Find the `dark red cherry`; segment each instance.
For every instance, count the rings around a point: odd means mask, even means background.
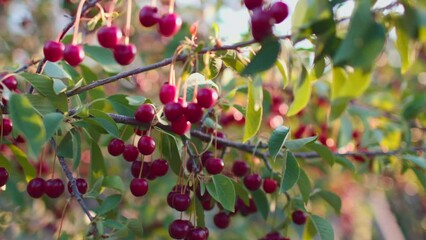
[[[166,104],[164,108],[164,113],[166,117],[170,122],[174,122],[178,120],[183,116],[184,110],[183,105],[177,102],[170,102]]]
[[[236,160],[233,164],[232,168],[232,172],[233,172],[235,176],[242,177],[246,175],[250,169],[248,164],[244,161],[240,160]]]
[[[163,104],[166,104],[170,102],[174,101],[175,97],[177,93],[177,89],[176,86],[166,83],[161,86],[159,94],[160,100]]]
[[[112,49],[116,47],[119,43],[123,35],[121,29],[120,30],[117,26],[111,25],[113,26],[104,26],[99,29],[97,33],[97,38],[100,45],[105,48],[109,48]]]
[[[63,53],[63,57],[66,62],[70,65],[74,67],[77,66],[84,60],[85,54],[84,50],[82,45],[77,45],[70,44],[66,45],[64,50]]]
[[[176,219],[178,220],[174,220],[169,226],[169,230],[168,228],[169,234],[170,236],[175,239],[184,239],[188,234],[192,227],[192,225],[188,220],[184,220]]]
[[[257,41],[261,41],[267,37],[271,36],[273,34],[273,30],[272,28],[274,20],[269,12],[270,11],[265,11],[259,8],[260,9],[255,9],[252,16],[251,17],[251,25],[253,38]]]
[[[207,159],[212,158],[214,158],[214,154],[210,151],[208,151],[204,152],[201,156],[201,160],[203,165],[205,166]]]
[[[13,126],[12,121],[10,119],[4,118],[3,117],[0,131],[2,132],[2,136],[6,136],[10,134],[12,132]]]
[[[0,168],[0,187],[4,186],[7,182],[9,176],[8,172],[5,168],[1,167]]]
[[[135,128],[134,131],[135,134],[139,136],[142,136],[146,134],[148,132],[146,130],[138,129]]]
[[[272,193],[276,191],[278,184],[277,186],[277,181],[275,179],[269,178],[265,178],[263,181],[263,190],[267,193]]]
[[[34,198],[40,198],[45,192],[45,185],[46,183],[44,179],[40,178],[35,178],[31,180],[30,181],[27,186],[27,191],[30,196]]]
[[[245,176],[243,181],[246,188],[252,191],[255,191],[260,188],[262,181],[260,175],[256,174],[250,174]]]
[[[220,173],[223,169],[224,167],[224,163],[222,159],[220,158],[211,158],[207,159],[205,167],[208,173],[212,174],[213,175]]]
[[[114,59],[121,65],[128,65],[133,62],[134,59],[136,55],[136,48],[134,44],[128,43],[130,44],[119,44],[115,46],[113,51]]]
[[[298,225],[302,225],[306,223],[307,218],[304,212],[300,210],[295,210],[292,214],[292,219],[294,223]]]
[[[191,172],[198,173],[202,170],[202,167],[197,163],[196,162],[194,159],[188,159],[187,164],[186,162],[186,167],[188,171],[188,172],[193,173]]]
[[[270,9],[270,13],[275,20],[275,23],[280,23],[286,19],[288,17],[289,11],[287,4],[283,2],[278,1],[273,4]]]
[[[191,200],[189,195],[182,193],[175,193],[173,199],[173,207],[178,211],[185,211],[189,208]]]
[[[151,123],[153,120],[155,116],[155,110],[152,104],[145,103],[141,105],[140,105],[137,110],[136,110],[134,115],[136,119],[137,120],[141,122],[147,123]]]
[[[177,33],[180,29],[182,24],[182,20],[180,16],[175,13],[169,13],[164,15],[163,15],[159,21],[158,30],[160,34],[166,37],[169,37]]]
[[[201,201],[201,203],[203,207],[204,210],[209,211],[213,209],[215,205],[215,201],[211,198],[210,199],[204,200]]]
[[[135,196],[138,197],[144,196],[148,191],[148,182],[146,179],[142,178],[135,178],[131,181],[130,186],[131,193]]]
[[[244,3],[246,7],[250,10],[254,9],[255,8],[261,7],[263,3],[263,0],[244,0]]]
[[[184,113],[188,121],[192,123],[197,123],[202,119],[203,115],[203,111],[202,107],[199,104],[195,103],[189,103],[185,109],[184,108]]]
[[[3,89],[3,85],[5,85],[9,90],[14,91],[16,90],[18,86],[18,82],[15,77],[16,76],[10,75],[6,77],[7,73],[2,73],[1,75],[0,73],[0,78],[2,82],[2,85],[0,85],[0,89]]]
[[[173,132],[179,135],[183,135],[190,130],[191,126],[191,123],[188,121],[187,120],[185,115],[182,115],[180,119],[176,121],[171,123],[171,127]]]
[[[150,163],[148,162],[144,162],[142,167],[142,161],[135,161],[132,163],[131,170],[132,176],[135,178],[139,178],[139,174],[141,170],[141,166],[142,168],[141,179],[147,177],[150,171]]]
[[[76,185],[78,190],[80,193],[81,194],[85,194],[87,192],[88,186],[87,181],[85,179],[81,178],[78,178],[74,181],[76,181]],[[69,193],[72,194],[73,190],[72,189],[71,182],[68,182],[67,187]]]
[[[168,162],[166,160],[162,159],[157,159],[152,162],[150,170],[154,175],[160,177],[166,175],[167,172],[169,168]]]
[[[45,186],[45,193],[51,198],[56,198],[58,197],[64,192],[65,188],[64,184],[62,180],[58,178],[54,179],[50,179],[46,181]]]
[[[139,20],[142,25],[146,27],[150,27],[158,23],[160,18],[158,14],[158,9],[155,7],[149,6],[145,6],[143,7],[142,7],[139,13]]]
[[[217,91],[211,88],[203,88],[199,90],[198,90],[196,98],[197,98],[197,101],[198,105],[204,108],[209,108],[215,105],[218,98],[218,94]]]
[[[173,202],[174,198],[174,196],[179,192],[173,191],[172,191],[168,193],[167,197],[167,201],[168,205],[172,208],[174,208]]]
[[[60,61],[63,57],[63,53],[65,48],[65,46],[63,43],[54,41],[48,41],[44,44],[43,51],[45,59],[49,61],[54,62]]]
[[[123,158],[127,161],[132,162],[136,160],[138,158],[139,154],[138,148],[133,145],[129,144],[127,146],[126,144],[123,153]]]
[[[224,212],[220,212],[216,214],[213,219],[216,226],[217,227],[221,229],[224,229],[228,227],[230,223],[230,216]]]
[[[113,156],[118,156],[122,154],[124,152],[125,146],[124,142],[120,139],[115,138],[113,139],[112,139],[108,145],[108,152]]]
[[[156,144],[153,138],[145,135],[140,138],[138,142],[138,149],[141,154],[145,155],[149,155],[153,153],[155,149],[156,145]]]
[[[200,227],[196,227],[192,229],[191,229],[185,239],[186,240],[206,240],[208,236],[206,230],[207,228]]]

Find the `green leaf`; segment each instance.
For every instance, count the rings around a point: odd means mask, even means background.
[[[127,224],[127,228],[133,233],[137,236],[141,237],[143,234],[143,226],[141,221],[137,219],[129,219]]]
[[[52,112],[43,116],[43,120],[45,129],[45,133],[46,139],[44,140],[48,141],[55,133],[62,122],[64,118],[63,114]]]
[[[311,80],[308,75],[307,72],[306,68],[303,67],[297,86],[295,86],[293,90],[294,100],[290,106],[288,112],[287,111],[287,116],[293,116],[295,115],[305,108],[309,102],[312,90],[312,84]]]
[[[408,103],[404,105],[402,115],[404,119],[408,120],[416,118],[418,114],[426,112],[426,94],[418,94],[413,97]]]
[[[94,117],[90,119],[96,122],[110,134],[114,137],[116,138],[120,138],[120,134],[119,134],[117,125],[115,121],[107,114],[101,111],[97,110],[91,110],[90,112]]]
[[[97,215],[103,215],[111,211],[116,209],[120,202],[121,202],[122,196],[118,194],[114,195],[112,195],[107,197],[102,203],[97,210]]]
[[[122,69],[117,63],[114,58],[112,52],[108,49],[103,48],[98,46],[94,46],[84,45],[84,50],[87,56],[91,58],[95,61],[100,64],[105,71],[112,73],[120,72]]]
[[[64,93],[67,89],[67,85],[65,85],[65,84],[62,80],[54,78],[53,81],[53,89],[55,93],[55,94],[59,95],[57,94]]]
[[[62,139],[57,149],[58,153],[57,152],[58,156],[61,156],[65,158],[72,158],[74,157],[73,146],[73,141],[71,131],[70,131],[66,133],[66,134]]]
[[[339,164],[352,171],[355,171],[355,167],[352,162],[345,157],[343,156],[334,156],[334,161]]]
[[[105,162],[104,158],[98,144],[96,144],[98,143],[93,141],[91,144],[91,149],[90,154],[91,152],[90,172],[90,183],[91,185],[98,179],[102,177],[106,176],[107,170],[106,172]]]
[[[54,63],[49,61],[47,61],[42,73],[52,78],[63,79],[71,79],[71,77],[58,63]]]
[[[34,178],[36,175],[36,171],[35,169],[28,160],[28,158],[26,154],[20,149],[14,145],[12,144],[7,144],[8,147],[12,152],[16,158],[19,164],[22,168],[24,172],[25,177],[27,182]]]
[[[324,190],[321,190],[315,194],[319,196],[323,199],[335,210],[336,214],[340,214],[341,209],[342,205],[341,198],[336,194],[332,192]]]
[[[318,137],[316,136],[310,136],[312,137],[303,138],[292,140],[287,140],[285,143],[285,147],[291,151],[298,150],[304,147],[308,144],[316,141]]]
[[[90,184],[90,186],[92,186],[89,190],[85,195],[86,198],[97,198],[100,193],[102,189],[103,177],[98,178],[94,184]]]
[[[259,211],[263,218],[266,220],[268,216],[270,209],[268,200],[265,194],[262,190],[258,189],[257,191],[251,192],[251,194],[256,205],[256,207]]]
[[[401,74],[405,74],[409,67],[411,63],[415,61],[415,54],[412,54],[416,51],[411,51],[411,47],[409,47],[413,44],[411,43],[409,34],[407,31],[403,18],[398,18],[395,22],[396,35],[396,39],[395,44],[400,56],[401,60]]]
[[[109,188],[114,189],[120,192],[120,193],[124,193],[125,192],[125,188],[124,184],[122,180],[119,176],[107,176],[103,179],[102,186]]]
[[[229,50],[227,54],[221,57],[221,59],[225,65],[226,66],[238,72],[242,72],[246,65],[244,61],[236,51]]]
[[[236,195],[243,201],[246,206],[248,206],[250,202],[249,201],[249,194],[247,190],[243,187],[241,183],[234,181],[233,181],[235,192],[236,190]]]
[[[310,218],[308,218],[306,222],[305,226],[303,230],[303,235],[302,240],[310,240],[315,239],[315,236],[317,232],[314,225],[313,224]]]
[[[315,227],[316,230],[319,235],[321,240],[334,240],[334,232],[331,224],[326,220],[316,215],[310,215],[310,219]]]
[[[294,156],[292,152],[287,152],[287,154],[285,164],[283,164],[282,175],[281,183],[280,186],[281,186],[280,190],[281,192],[285,192],[292,188],[297,182],[299,178],[300,174],[300,169],[299,164]]]
[[[128,99],[129,105],[138,106],[142,105],[141,104],[145,103],[147,99],[145,97],[141,96],[126,96],[127,101]]]
[[[137,106],[134,106],[130,105],[128,100],[126,99],[127,95],[119,94],[115,95],[113,95],[108,97],[107,99],[111,104],[115,111],[119,114],[129,116],[134,116],[134,113],[137,108]]]
[[[184,145],[181,138],[156,127],[153,128],[159,132],[162,135],[157,138],[154,139],[160,139],[160,143],[159,148],[163,155],[170,165],[171,168],[175,174],[179,175],[181,166],[182,164],[182,153],[184,146]]]
[[[235,207],[236,195],[233,183],[232,182],[229,178],[223,175],[219,174],[215,175],[213,175],[212,180],[212,181],[207,184],[207,189],[213,198],[222,205],[225,209],[230,211],[233,212]]]
[[[195,86],[198,86],[198,89],[205,88],[213,88],[217,90],[219,90],[219,88],[216,83],[210,80],[206,80],[204,76],[202,74],[198,73],[192,73],[191,76],[190,74],[186,80],[187,82],[187,95],[186,99],[188,102],[192,101],[195,88]]]
[[[426,158],[418,156],[405,154],[402,157],[403,159],[411,162],[424,169],[426,169]]]
[[[253,82],[251,81],[248,82],[248,97],[247,95],[248,100],[245,118],[246,119],[244,131],[243,142],[245,142],[252,138],[257,133],[260,128],[262,120],[263,111],[262,102],[263,97],[262,90],[262,83],[260,79],[258,79]]]
[[[30,153],[32,157],[37,158],[46,139],[46,133],[42,118],[38,115],[32,106],[29,100],[23,95],[13,94],[9,100],[9,104],[10,116],[12,120],[14,128],[22,132],[25,138],[28,142],[30,149]]]
[[[289,82],[289,72],[287,64],[278,59],[275,63],[275,64],[279,71],[283,80],[283,84],[282,88],[285,89]]]
[[[196,198],[193,198],[195,202],[195,211],[196,215],[197,225],[201,227],[205,227],[205,217],[203,205],[201,203],[198,197],[194,197]]]
[[[4,167],[10,174],[12,171],[12,167],[8,159],[6,159],[6,157],[1,154],[0,155],[0,167]]]
[[[420,183],[423,187],[425,190],[426,188],[426,175],[421,169],[413,168],[412,169],[413,171],[416,175]]]
[[[40,114],[45,115],[52,112],[55,112],[57,108],[56,108],[48,98],[41,95],[24,94],[27,97],[31,104]]]
[[[309,200],[310,194],[312,190],[312,188],[310,180],[308,176],[304,170],[302,169],[300,169],[300,175],[297,183],[301,194],[302,196],[303,201],[307,204]]]
[[[267,70],[272,67],[275,63],[281,50],[281,46],[279,40],[276,38],[267,38],[261,42],[261,48],[253,58],[251,61],[244,69],[240,74],[244,76],[251,75]]]
[[[310,149],[318,153],[321,158],[323,158],[331,167],[334,163],[334,158],[333,154],[329,148],[321,144],[314,142],[312,142],[306,145],[306,146]]]
[[[81,160],[81,142],[82,144],[80,133],[76,128],[72,128],[70,132],[71,133],[72,141],[72,147],[73,161],[74,159],[73,165],[73,169],[74,171],[77,170]]]
[[[277,155],[284,145],[289,133],[290,129],[288,127],[282,126],[280,126],[276,128],[272,133],[268,143],[269,151],[270,155],[275,159]]]

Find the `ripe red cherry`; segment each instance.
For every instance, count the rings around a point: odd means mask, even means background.
[[[27,187],[27,191],[30,196],[34,198],[39,198],[44,194],[45,190],[45,185],[46,183],[44,179],[40,178],[34,178],[28,183]]]
[[[70,65],[74,67],[79,65],[83,60],[85,56],[85,53],[83,48],[82,45],[75,45],[69,44],[67,45],[66,45],[64,50],[63,53],[63,57],[66,62]]]
[[[224,163],[222,159],[220,158],[210,158],[208,159],[207,159],[205,167],[207,171],[208,172],[213,175],[216,174],[220,173],[223,169],[224,167]]]
[[[288,5],[283,2],[276,2],[271,6],[270,10],[269,10],[272,16],[275,20],[275,23],[280,23],[285,20],[288,16],[289,12]]]
[[[78,178],[74,181],[76,181],[76,184],[77,188],[80,193],[81,194],[85,194],[87,191],[88,185],[86,180],[82,178]],[[71,186],[71,182],[68,182],[67,187],[69,193],[72,194],[73,191]]]
[[[142,178],[143,178],[147,177],[150,171],[150,163],[148,162],[144,162],[143,164],[143,168],[142,165],[142,161],[135,161],[132,163],[131,170],[132,176],[135,178],[139,178],[139,175],[142,166],[142,170],[141,177]]]
[[[16,76],[10,75],[8,77],[4,77],[8,74],[6,73],[2,73],[1,75],[0,73],[0,78],[2,82],[3,85],[1,85],[0,84],[0,89],[3,89],[3,86],[4,84],[9,90],[13,91],[17,89],[18,85],[18,83],[15,77]],[[2,79],[3,78],[5,79]]]
[[[178,193],[174,191],[172,191],[168,193],[167,197],[167,201],[168,205],[172,208],[174,208],[173,202],[174,198],[174,196]]]
[[[131,181],[130,186],[131,193],[135,196],[138,197],[144,196],[148,191],[149,185],[148,187],[148,182],[146,179],[142,178],[135,178]]]
[[[65,189],[64,184],[62,180],[58,178],[54,179],[50,179],[46,181],[45,186],[45,193],[51,198],[56,198],[60,196],[64,191]]]
[[[208,151],[204,152],[201,156],[201,160],[203,165],[205,165],[207,160],[207,159],[212,158],[214,158],[214,154],[210,151]]]
[[[238,160],[234,162],[232,168],[232,172],[233,172],[235,176],[242,177],[247,174],[249,170],[249,166],[246,162],[241,160]]]
[[[210,199],[204,200],[201,201],[201,203],[203,207],[204,210],[209,211],[213,209],[215,205],[215,201],[211,198]]]
[[[206,240],[208,236],[206,230],[207,228],[200,227],[196,227],[192,229],[191,229],[185,239],[188,240]]]
[[[156,145],[154,139],[149,136],[143,136],[139,139],[138,144],[138,148],[140,153],[144,155],[149,155],[153,153],[155,149]]]
[[[254,9],[255,8],[261,7],[263,3],[263,0],[244,0],[244,3],[246,7],[250,10]]]
[[[298,225],[302,225],[306,223],[307,218],[304,212],[300,210],[295,210],[292,214],[292,219],[294,223]]]
[[[116,47],[119,43],[123,35],[122,36],[122,32],[117,26],[111,25],[113,26],[104,26],[99,29],[97,33],[97,38],[100,45],[105,48],[109,48],[112,49]]]
[[[145,103],[145,104],[140,105],[137,110],[136,110],[134,115],[136,119],[137,120],[141,122],[148,123],[152,122],[155,116],[155,110],[152,104]]]
[[[159,21],[158,30],[160,34],[166,37],[169,37],[177,33],[180,29],[182,24],[182,20],[180,16],[175,13],[169,13],[164,15],[163,15]]]
[[[152,162],[150,170],[154,175],[159,177],[164,176],[167,172],[169,168],[168,162],[166,160],[162,159],[157,159]]]
[[[184,239],[188,234],[192,227],[192,225],[188,220],[184,220],[176,219],[178,220],[174,220],[169,226],[169,230],[168,228],[169,234],[170,236],[175,239]]]
[[[180,119],[176,121],[171,123],[171,127],[173,132],[179,135],[183,135],[184,134],[188,131],[189,131],[191,127],[191,123],[188,121],[187,120],[185,115],[182,115]]]
[[[173,197],[173,207],[178,211],[185,211],[189,208],[191,200],[189,195],[188,195],[184,193],[175,193]]]
[[[276,191],[278,184],[277,186],[277,181],[275,179],[269,178],[265,178],[263,181],[263,190],[267,193],[272,193]]]
[[[196,123],[200,121],[202,118],[203,114],[203,110],[201,106],[199,104],[195,103],[189,103],[185,109],[184,108],[184,113],[188,121],[192,123]]]
[[[5,168],[1,167],[0,168],[0,187],[4,186],[7,182],[9,176],[8,172]]]
[[[159,94],[160,100],[163,104],[166,104],[170,102],[174,101],[175,97],[177,93],[177,87],[168,83],[165,83],[165,84],[161,86]]]
[[[216,226],[217,227],[221,229],[224,229],[228,227],[230,223],[230,216],[224,212],[220,212],[216,214],[213,219]]]
[[[136,48],[134,44],[119,44],[115,46],[113,51],[114,59],[121,65],[128,65],[133,62],[134,59],[136,54]]]
[[[13,125],[10,119],[4,118],[3,117],[0,131],[2,131],[2,135],[5,136],[9,135],[12,131]]]
[[[134,132],[135,134],[139,136],[145,135],[147,131],[146,130],[136,129],[135,127]]]
[[[198,173],[202,170],[202,167],[197,163],[196,162],[196,161],[192,159],[188,159],[187,164],[186,162],[186,167],[188,171],[188,172],[193,173],[191,172]]]
[[[147,6],[145,6],[140,10],[139,15],[139,20],[142,25],[146,27],[150,27],[158,23],[160,18],[158,14],[158,9],[155,7]]]
[[[270,11],[265,11],[259,8],[260,9],[255,9],[252,16],[251,17],[251,26],[253,38],[257,41],[261,41],[265,38],[270,36],[274,33],[273,32],[272,28],[274,20],[269,12]]]
[[[197,96],[196,96],[198,104],[202,107],[205,108],[209,108],[215,105],[218,98],[218,94],[215,89],[209,88],[202,88],[197,92]]]
[[[44,44],[43,51],[45,59],[49,61],[54,62],[60,61],[63,57],[63,53],[65,48],[65,46],[63,43],[54,41],[48,41]]]
[[[113,156],[118,156],[122,154],[124,152],[125,146],[124,142],[120,139],[115,138],[113,139],[112,139],[108,145],[108,152]]]
[[[261,179],[260,175],[256,174],[250,174],[245,176],[243,181],[246,188],[252,191],[255,191],[260,188],[262,179]]]
[[[126,145],[125,145],[123,153],[123,158],[127,161],[131,162],[135,161],[138,157],[139,153],[138,148],[130,144]]]
[[[170,102],[166,104],[164,108],[164,113],[166,117],[170,122],[174,122],[180,119],[184,112],[184,110],[183,105],[177,102]]]

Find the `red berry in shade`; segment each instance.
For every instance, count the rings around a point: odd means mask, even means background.
[[[148,191],[149,185],[148,187],[148,182],[146,179],[142,178],[135,178],[131,181],[130,185],[130,189],[132,194],[136,197],[140,197],[145,195]]]
[[[233,172],[235,176],[242,177],[246,175],[250,169],[248,164],[244,161],[240,160],[236,160],[233,164],[232,168],[232,172]]]
[[[114,47],[113,52],[114,59],[121,65],[128,65],[133,62],[134,59],[136,55],[136,48],[134,44],[119,44]]]
[[[275,2],[271,7],[269,11],[270,11],[270,13],[275,20],[275,23],[280,23],[285,20],[288,16],[289,14],[289,10],[287,4],[283,2]]]
[[[185,115],[183,115],[176,121],[171,123],[171,127],[173,132],[179,135],[183,135],[184,134],[188,131],[189,131],[191,127],[191,123],[188,121],[187,120]]]
[[[218,98],[218,94],[217,91],[211,88],[203,88],[199,90],[198,90],[196,98],[197,98],[197,104],[204,108],[209,108],[215,105]]]
[[[18,83],[15,77],[16,76],[10,75],[6,77],[7,73],[2,73],[1,75],[0,73],[0,78],[2,82],[2,85],[0,85],[0,89],[3,89],[3,85],[5,85],[9,90],[13,91],[17,89],[18,85]]]
[[[4,186],[5,185],[7,181],[9,176],[8,172],[5,168],[1,167],[0,168],[0,187]]]
[[[173,202],[174,198],[175,195],[179,193],[178,192],[172,191],[168,193],[167,197],[167,201],[168,205],[172,208],[174,208]]]
[[[192,225],[188,220],[184,220],[176,219],[178,220],[174,220],[169,226],[169,230],[168,228],[169,234],[170,236],[175,239],[184,239],[188,234],[192,227]]]
[[[220,144],[218,140],[217,144],[214,139],[213,142],[213,146],[215,146],[218,150],[219,148],[219,150],[223,148],[224,146],[221,142]],[[214,134],[218,137],[216,138],[223,138],[221,139],[225,138],[225,136],[223,132],[219,132],[219,131],[216,133]]]
[[[26,142],[24,137],[20,135],[19,135],[15,138],[15,142],[18,143],[25,143]]]
[[[172,204],[174,208],[178,211],[185,211],[189,208],[191,200],[189,195],[188,195],[184,193],[175,193],[173,197],[173,204]]]
[[[273,34],[273,30],[272,28],[274,20],[269,12],[270,11],[265,11],[260,8],[253,10],[253,14],[251,17],[251,26],[253,38],[257,41],[261,41],[266,38],[272,35]]]
[[[136,110],[134,115],[136,119],[137,120],[141,122],[148,123],[152,122],[155,116],[155,110],[152,104],[148,104],[147,103],[140,105],[137,110]]]
[[[40,198],[45,192],[45,187],[46,183],[44,179],[40,178],[35,178],[31,180],[30,181],[27,186],[27,191],[30,196],[34,198]]]
[[[208,151],[204,152],[201,156],[201,160],[203,165],[205,165],[207,160],[207,159],[212,158],[214,158],[214,154],[210,151]]]
[[[188,121],[192,123],[197,123],[202,119],[203,115],[203,110],[201,106],[196,103],[189,103],[185,109],[184,108],[184,113]]]
[[[213,175],[220,173],[223,169],[224,167],[224,163],[222,159],[220,158],[211,158],[207,159],[205,167],[208,173],[212,174]]]
[[[182,24],[182,20],[180,16],[178,14],[174,13],[169,13],[162,16],[159,21],[158,30],[160,34],[166,37],[169,37],[177,33],[180,29]]]
[[[131,162],[135,161],[138,158],[139,154],[138,148],[130,144],[126,145],[125,145],[123,153],[123,158],[127,161]]]
[[[151,164],[151,166],[150,171],[156,176],[160,177],[166,175],[167,171],[168,173],[169,166],[167,161],[163,159],[155,159]]]
[[[115,138],[113,139],[112,139],[108,145],[108,152],[113,156],[118,156],[122,154],[124,152],[125,146],[124,142],[120,139]]]
[[[139,174],[141,170],[141,166],[142,168],[141,178],[143,178],[147,177],[150,171],[150,163],[148,162],[144,162],[142,167],[142,161],[135,161],[132,163],[131,170],[132,176],[135,178],[139,178]]]
[[[145,135],[147,131],[145,130],[138,129],[134,129],[135,134],[139,136],[141,136]]]
[[[81,178],[78,178],[74,181],[76,181],[76,184],[77,188],[80,193],[81,194],[85,194],[87,192],[88,186],[87,181],[85,179]],[[71,186],[71,182],[68,182],[67,187],[69,193],[72,194],[73,191]]]
[[[3,118],[2,121],[1,128],[0,130],[2,134],[2,136],[6,136],[10,134],[12,131],[13,125],[10,119]]]
[[[145,6],[140,10],[139,15],[139,20],[142,25],[146,27],[150,27],[158,23],[160,18],[158,14],[158,9],[155,7],[149,6]]]
[[[263,0],[244,0],[244,3],[246,7],[250,10],[254,9],[255,8],[261,7],[263,3]]]
[[[63,57],[66,62],[70,65],[74,67],[79,65],[83,60],[85,56],[85,53],[83,48],[82,45],[75,45],[70,44],[66,45],[63,53]]]
[[[145,135],[140,138],[138,142],[138,148],[140,153],[144,155],[149,155],[153,153],[155,149],[156,145],[154,139],[149,136],[147,136]]]
[[[205,229],[207,228],[200,227],[196,227],[192,229],[191,229],[187,235],[185,239],[186,240],[206,240],[208,236],[208,235]]]
[[[276,191],[278,184],[277,186],[277,181],[274,179],[269,178],[265,178],[263,181],[263,190],[267,193],[272,193]]]
[[[45,186],[45,193],[51,198],[56,198],[58,197],[64,192],[65,188],[64,184],[62,180],[58,178],[54,179],[50,179],[46,181]]]
[[[203,207],[204,210],[209,211],[213,209],[215,205],[215,201],[211,198],[207,200],[202,200],[201,203]]]
[[[105,48],[109,48],[112,49],[116,47],[119,43],[123,35],[121,29],[120,30],[117,26],[111,25],[113,26],[104,26],[99,29],[97,33],[97,38],[100,45]]]
[[[193,173],[191,172],[198,173],[202,170],[202,168],[199,164],[198,165],[194,159],[188,159],[187,164],[186,162],[186,167],[188,171],[188,172]]]
[[[151,171],[150,171],[147,176],[146,179],[150,180],[151,181],[155,180],[157,176]]]
[[[161,86],[159,94],[160,100],[163,104],[166,104],[170,102],[174,101],[175,97],[177,93],[177,87],[168,83],[166,83]]]
[[[298,225],[302,225],[306,223],[307,218],[304,212],[300,210],[295,210],[292,214],[292,219],[294,223]]]
[[[243,180],[244,184],[248,190],[255,191],[260,188],[262,181],[262,180],[259,174],[249,174],[251,175],[246,175]]]
[[[228,227],[230,223],[230,216],[224,212],[220,212],[216,214],[213,219],[216,226],[217,227],[221,229],[224,229]]]
[[[184,108],[183,108],[182,104],[181,104],[177,102],[170,102],[166,104],[164,108],[164,113],[166,117],[170,122],[174,122],[180,119],[184,112]]]
[[[207,192],[209,191],[205,191],[203,195],[201,195],[201,190],[199,186],[197,187],[195,192],[197,197],[202,201],[206,201],[211,199],[211,195]]]
[[[203,228],[206,234],[206,239],[208,239],[209,235],[209,229],[206,227]]]
[[[63,43],[54,41],[48,41],[44,44],[43,51],[45,59],[49,61],[54,62],[60,61],[63,57],[63,53],[65,48],[65,46]]]

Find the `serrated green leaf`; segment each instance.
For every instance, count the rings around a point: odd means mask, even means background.
[[[268,146],[271,157],[275,159],[277,155],[284,145],[287,138],[289,134],[290,130],[288,127],[282,126],[280,126],[273,130],[273,131],[270,138],[269,139]]]
[[[316,230],[319,235],[321,240],[334,240],[334,232],[331,224],[326,220],[316,215],[310,215],[310,217],[309,217],[315,227]]]
[[[121,178],[118,176],[108,176],[104,177],[102,184],[103,187],[105,187],[117,190],[118,191],[121,193],[122,193],[125,191],[125,187],[123,182]]]
[[[291,151],[298,150],[304,147],[308,144],[316,141],[318,137],[316,136],[310,136],[312,137],[303,138],[292,140],[287,140],[285,143],[285,147]]]
[[[310,180],[308,176],[304,170],[302,169],[300,169],[300,175],[297,183],[303,200],[305,204],[307,204],[309,200],[310,194],[312,190],[312,188]]]
[[[253,82],[251,81],[248,82],[248,94],[247,99],[248,99],[246,112],[245,119],[246,119],[245,124],[244,131],[243,142],[245,142],[252,138],[257,133],[260,128],[262,120],[263,111],[262,102],[263,97],[262,90],[262,83],[259,78]]]
[[[107,197],[102,203],[97,210],[97,215],[103,215],[117,208],[117,207],[121,201],[122,197],[121,195],[117,194],[116,195],[112,195]]]
[[[262,190],[258,189],[257,191],[251,192],[251,194],[256,205],[256,207],[259,211],[262,217],[266,220],[269,214],[270,209],[268,200],[265,194]]]
[[[314,195],[317,195],[321,197],[323,199],[335,210],[336,214],[340,214],[341,209],[342,205],[341,198],[336,194],[332,192],[324,190],[320,190]]]
[[[134,113],[137,108],[137,106],[130,105],[128,100],[126,99],[127,95],[119,94],[115,95],[113,95],[108,97],[107,99],[110,103],[116,112],[119,114],[127,116],[134,116]]]
[[[235,207],[236,195],[233,183],[232,182],[229,178],[223,175],[219,174],[212,176],[212,181],[207,184],[207,189],[212,197],[218,202],[227,210],[233,212]]]
[[[248,65],[244,69],[240,74],[244,76],[253,75],[261,72],[267,70],[272,67],[275,63],[281,50],[281,46],[279,40],[276,38],[267,38],[261,42],[261,48],[256,54]]]
[[[58,63],[54,63],[49,61],[47,61],[42,73],[52,78],[63,79],[71,79],[71,77]]]
[[[292,152],[287,152],[287,154],[285,164],[283,164],[282,175],[280,192],[285,192],[292,188],[297,182],[299,178],[300,174],[300,169],[299,164],[294,156]]]
[[[114,137],[116,138],[120,138],[117,125],[115,121],[107,114],[103,112],[96,110],[91,110],[90,112],[94,117],[90,119],[96,122],[110,134]]]
[[[333,154],[329,148],[321,144],[314,142],[312,142],[306,145],[309,149],[310,149],[318,153],[318,155],[322,158],[331,166],[334,164],[334,158]]]
[[[46,139],[44,140],[48,141],[55,133],[62,122],[64,118],[63,114],[52,112],[43,116],[43,120],[45,129],[45,133]]]
[[[45,115],[52,112],[55,112],[57,108],[56,108],[48,98],[41,95],[24,94],[27,97],[31,104],[40,114]]]

